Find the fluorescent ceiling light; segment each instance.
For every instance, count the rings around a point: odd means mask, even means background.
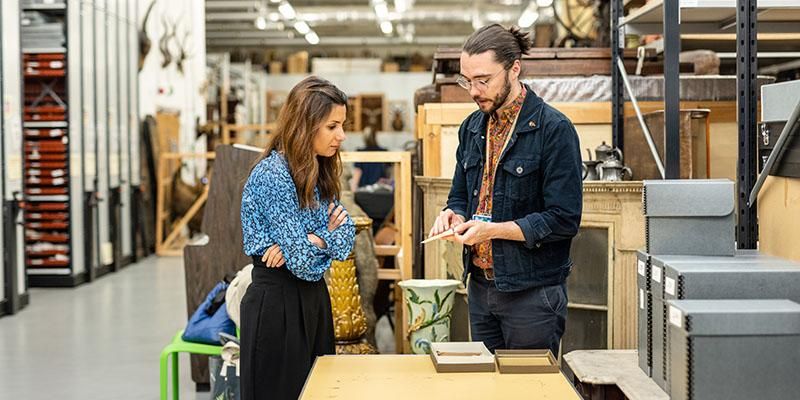
[[[553,5],[553,0],[536,0],[536,4],[541,8],[549,7]]]
[[[258,16],[255,21],[255,26],[260,30],[265,30],[267,26],[267,22],[265,17],[263,16]]]
[[[318,44],[320,40],[318,36],[315,32],[311,31],[305,35],[305,38],[308,43],[312,45],[316,45]]]
[[[518,24],[521,28],[528,28],[532,26],[536,21],[539,17],[538,11],[532,7],[532,3],[531,6],[528,6],[519,17]]]
[[[280,20],[281,16],[279,13],[275,12],[271,12],[268,16],[269,20],[273,22],[277,22]]]
[[[385,2],[379,2],[381,3],[376,3],[374,7],[375,13],[377,16],[379,20],[384,20],[388,19],[389,15],[388,8]]]
[[[292,6],[288,2],[284,2],[279,5],[278,9],[280,13],[284,18],[288,20],[292,20],[296,18],[296,13]]]
[[[381,30],[384,34],[388,35],[392,33],[393,31],[393,27],[391,22],[389,21],[382,21],[380,25]]]
[[[297,31],[299,33],[302,35],[308,34],[310,32],[310,28],[308,24],[304,21],[300,20],[300,21],[295,22],[294,27]]]

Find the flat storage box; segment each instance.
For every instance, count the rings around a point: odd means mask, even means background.
[[[744,260],[780,260],[775,257],[764,255],[752,250],[735,251],[735,257],[719,256],[654,255],[650,255],[650,265],[645,267],[650,273],[651,304],[652,308],[651,315],[651,377],[663,390],[668,391],[666,365],[666,349],[665,345],[667,332],[667,315],[665,311],[664,294],[664,271],[668,263],[738,263]]]
[[[797,399],[797,367],[800,363],[800,304],[787,300],[671,300],[669,305],[671,352],[671,399],[676,400],[752,400]]]
[[[495,355],[497,366],[499,372],[512,374],[517,373],[526,373],[530,374],[541,373],[558,373],[560,370],[557,361],[550,350],[496,350]]]
[[[638,329],[637,344],[639,365],[642,370],[648,376],[652,376],[652,300],[652,293],[650,289],[651,265],[649,254],[641,250],[637,252],[637,286],[638,300],[637,317]]]
[[[800,303],[800,264],[788,260],[751,258],[734,263],[717,263],[711,262],[689,263],[667,263],[664,272],[664,301],[677,300],[748,299],[788,299]],[[665,384],[670,387],[671,378],[671,347],[670,336],[666,334],[664,345],[664,358]]]
[[[482,342],[436,342],[430,344],[430,355],[434,366],[437,372],[442,373],[469,372],[495,372],[495,357],[486,347]]]
[[[643,188],[643,207],[645,218],[645,251],[652,255],[690,255],[713,256],[733,256],[735,252],[735,220],[734,183],[729,180],[645,180]]]

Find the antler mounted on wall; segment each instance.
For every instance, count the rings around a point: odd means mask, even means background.
[[[170,25],[165,16],[162,20],[162,26],[164,27],[164,31],[159,41],[159,49],[162,55],[163,59],[161,66],[162,68],[166,68],[173,61],[173,57],[169,50],[169,41],[175,37],[176,31],[174,24],[170,30]]]
[[[143,67],[145,59],[149,53],[152,46],[152,42],[147,33],[146,29],[148,20],[151,13],[157,0],[153,0],[148,7],[140,29],[138,34],[139,44],[139,51],[138,70],[141,71]]]
[[[193,54],[189,53],[190,45],[191,44],[190,40],[191,34],[189,30],[185,30],[182,41],[178,39],[177,35],[174,36],[179,49],[177,58],[175,62],[179,72],[183,74],[184,70],[183,69],[185,61],[193,57]]]

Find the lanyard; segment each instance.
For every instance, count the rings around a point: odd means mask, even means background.
[[[519,116],[521,112],[521,108],[517,112],[510,128],[505,139],[504,144],[497,156],[497,162],[493,166],[492,176],[496,178],[496,171],[499,164],[500,158],[505,151],[513,135],[516,126],[518,121]],[[489,124],[487,124],[486,141],[486,148],[487,162],[489,157],[490,151],[490,143]]]

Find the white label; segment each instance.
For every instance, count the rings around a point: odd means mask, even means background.
[[[675,295],[675,280],[669,277],[665,277],[664,280],[665,290],[666,294],[673,296]]]
[[[645,262],[640,260],[638,262],[638,274],[642,276],[645,276]]]
[[[670,305],[670,309],[669,318],[671,324],[680,328],[684,327],[683,326],[682,324],[683,320],[682,312],[678,309]]]
[[[652,280],[656,282],[661,283],[661,275],[662,271],[660,267],[654,265],[651,267],[652,279]]]
[[[644,303],[644,297],[645,295],[643,290],[641,289],[639,289],[639,305],[640,309],[644,310],[645,306],[644,308],[645,301]]]

